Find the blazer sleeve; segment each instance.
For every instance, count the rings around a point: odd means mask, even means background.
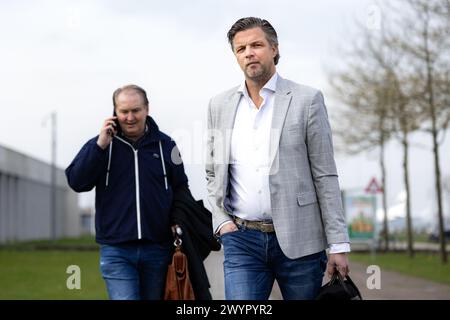
[[[219,227],[223,225],[224,222],[231,220],[230,216],[224,211],[221,204],[221,198],[216,197],[219,193],[223,193],[223,181],[217,181],[214,163],[215,152],[214,148],[215,144],[215,134],[217,131],[214,121],[213,108],[213,101],[211,100],[208,107],[207,124],[207,134],[206,157],[206,162],[205,166],[207,185],[207,199],[211,209],[213,220],[213,232],[216,233],[219,231]],[[225,163],[220,165],[226,165]]]
[[[337,172],[334,156],[331,129],[329,124],[327,112],[322,93],[320,91],[315,94],[309,107],[307,127],[307,134],[308,156],[314,183],[323,221],[328,244],[333,244],[345,242],[349,242],[348,233],[345,221]]]

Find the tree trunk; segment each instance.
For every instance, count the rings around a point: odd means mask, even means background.
[[[388,222],[387,201],[387,196],[386,198],[387,193],[386,188],[386,171],[384,157],[384,151],[385,146],[383,141],[380,146],[380,164],[382,180],[382,203],[384,214],[383,228],[384,246],[384,251],[389,251],[389,239]]]
[[[440,250],[442,263],[447,263],[446,241],[444,231],[444,223],[442,203],[442,194],[441,185],[440,180],[441,182],[441,176],[439,162],[439,148],[437,140],[437,130],[434,129],[432,132],[433,142],[433,148],[435,167],[435,179],[437,198],[438,212],[439,230]],[[435,124],[436,118],[433,122],[433,126],[435,129]]]
[[[446,264],[447,260],[446,243],[444,231],[444,225],[442,201],[441,178],[439,159],[439,146],[437,140],[437,136],[438,134],[436,110],[434,98],[433,73],[433,65],[430,56],[430,51],[428,45],[429,36],[428,33],[428,23],[423,33],[425,49],[425,57],[427,77],[427,85],[428,103],[431,119],[432,126],[431,131],[433,143],[433,147],[435,170],[435,181],[437,197],[438,215],[439,226],[440,248],[441,257],[442,263]]]
[[[412,258],[414,257],[413,238],[413,232],[411,212],[410,199],[409,173],[408,158],[408,152],[409,148],[408,141],[408,133],[403,131],[403,137],[402,141],[404,154],[403,159],[404,182],[405,188],[406,197],[405,202],[406,215],[407,233],[407,248],[409,257]]]

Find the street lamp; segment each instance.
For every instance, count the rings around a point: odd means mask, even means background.
[[[57,114],[55,110],[52,113],[46,116],[43,120],[43,125],[45,126],[48,120],[51,119],[51,162],[50,185],[50,225],[51,239],[56,240],[57,233],[56,220],[56,167],[56,161],[57,139]]]

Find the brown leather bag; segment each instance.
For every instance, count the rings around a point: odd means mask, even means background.
[[[173,255],[172,262],[169,266],[167,271],[165,291],[164,300],[195,300],[194,294],[189,276],[187,256],[181,251],[181,241],[177,242],[175,240],[176,246],[175,251]]]

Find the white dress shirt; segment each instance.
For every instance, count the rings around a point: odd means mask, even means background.
[[[269,181],[270,160],[269,155],[269,146],[276,82],[278,77],[276,72],[258,93],[263,99],[262,103],[258,109],[251,99],[244,82],[238,89],[242,94],[237,110],[231,140],[229,174],[230,172],[230,197],[229,202],[235,215],[246,220],[272,220]]]

